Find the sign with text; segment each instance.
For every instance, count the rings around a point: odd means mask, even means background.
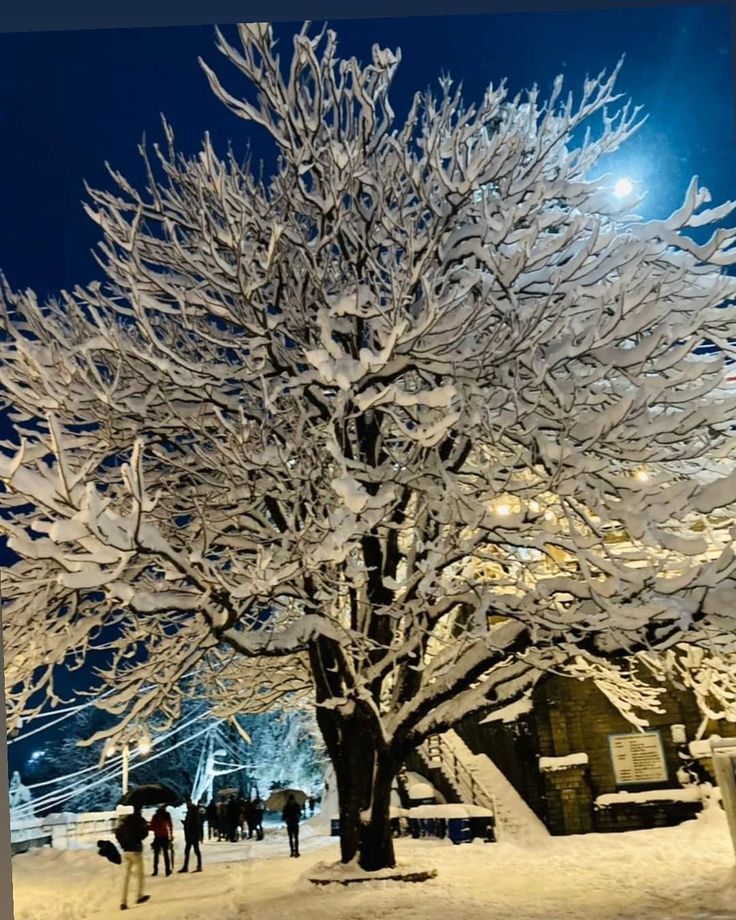
[[[668,778],[667,768],[659,732],[653,732],[609,735],[609,743],[612,763],[617,784],[624,785],[659,782],[666,782]]]

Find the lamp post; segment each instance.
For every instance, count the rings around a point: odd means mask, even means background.
[[[128,793],[129,777],[129,744],[125,742],[122,748],[122,794],[124,795]]]
[[[122,743],[121,749],[122,761],[121,775],[122,795],[127,794],[129,787],[129,779],[130,747],[129,742]],[[147,754],[151,748],[151,744],[148,739],[144,738],[137,743],[137,752],[142,755]],[[110,757],[115,753],[116,749],[114,745],[108,747],[107,756]]]

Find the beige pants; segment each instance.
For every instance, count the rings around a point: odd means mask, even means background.
[[[144,864],[142,852],[128,852],[124,851],[122,854],[123,860],[123,884],[121,904],[127,904],[127,899],[130,876],[132,871],[135,871],[137,879],[137,898],[143,897],[144,875]]]

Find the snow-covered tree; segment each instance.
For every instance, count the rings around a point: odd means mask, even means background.
[[[338,59],[334,33],[299,33],[289,62],[280,62],[269,25],[240,25],[238,48],[218,34],[218,48],[246,79],[246,96],[233,95],[204,64],[213,91],[237,116],[268,132],[279,154],[273,177],[263,178],[235,151],[221,158],[207,137],[197,158],[179,156],[168,124],[165,148],[143,153],[149,179],[144,193],[113,171],[117,191],[92,191],[88,211],[103,232],[99,263],[106,279],[47,302],[6,289],[0,328],[0,388],[16,432],[1,458],[3,526],[20,561],[5,574],[4,634],[9,726],[41,700],[53,700],[55,670],[107,643],[116,656],[100,677],[116,694],[106,699],[122,738],[162,708],[174,719],[181,693],[213,692],[221,715],[313,702],[339,790],[342,858],[372,869],[395,863],[387,817],[391,780],[408,751],[468,713],[493,710],[524,696],[548,668],[596,679],[624,710],[654,704],[626,667],[632,653],[707,642],[713,654],[727,653],[736,610],[731,542],[736,480],[730,456],[734,399],[723,383],[734,332],[734,230],[720,228],[704,241],[702,228],[724,222],[734,205],[706,209],[710,195],[693,180],[682,207],[667,220],[638,220],[593,170],[637,128],[637,110],[612,110],[616,72],[586,82],[579,102],[562,95],[559,80],[545,105],[536,91],[511,99],[502,84],[468,107],[447,78],[436,95],[420,94],[399,124],[388,98],[399,55],[375,47],[370,64]]]

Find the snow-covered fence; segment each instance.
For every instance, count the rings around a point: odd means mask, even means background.
[[[11,825],[11,844],[16,852],[35,846],[39,846],[48,843],[55,848],[63,849],[94,844],[96,840],[111,833],[117,817],[115,811],[110,812],[70,813],[55,813],[32,819],[13,821]]]

